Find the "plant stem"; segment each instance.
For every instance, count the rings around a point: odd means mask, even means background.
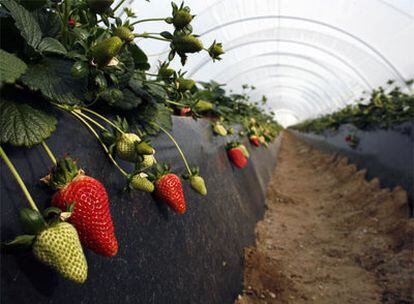
[[[165,21],[165,18],[151,18],[147,19],[142,19],[134,22],[130,24],[131,26],[137,24],[145,22],[158,21]]]
[[[97,139],[112,162],[117,168],[124,176],[128,177],[128,173],[120,167],[120,166],[115,160],[104,143],[103,142],[100,137],[97,133],[87,121],[75,111],[74,111],[69,112],[73,115],[83,123],[91,132]]]
[[[55,157],[50,149],[44,141],[42,141],[41,144],[49,157],[55,167],[57,164],[57,162]]]
[[[30,205],[32,209],[39,212],[39,210],[36,205],[27,188],[19,174],[14,166],[0,145],[0,156],[4,161],[10,170],[19,185]]]
[[[113,127],[117,130],[122,134],[126,133],[121,129],[114,123],[113,122],[102,115],[88,108],[81,107],[80,109],[86,112],[88,112],[96,116],[104,121]]]
[[[71,2],[71,0],[65,0],[64,3],[64,12],[62,30],[62,38],[65,46],[66,48],[68,43],[67,39],[68,25],[69,18],[69,14]]]
[[[122,4],[127,0],[122,0],[113,8],[112,12],[115,13],[116,10],[119,9],[120,6],[121,8]]]
[[[172,135],[166,130],[162,127],[156,123],[153,122],[152,124],[157,127],[166,134],[176,147],[181,157],[190,176],[192,175],[192,173],[188,163],[186,159],[184,154],[176,141]]]
[[[135,37],[147,38],[154,39],[158,40],[163,41],[171,42],[171,40],[159,37],[157,37],[145,34],[137,34],[139,35],[135,35]]]
[[[82,112],[80,111],[82,110],[78,109],[76,110],[72,110],[74,111],[78,114],[82,116],[84,118],[92,123],[102,130],[108,130],[105,127],[90,117]]]
[[[166,99],[165,101],[170,104],[175,105],[181,107],[185,107],[185,105],[172,101]]]

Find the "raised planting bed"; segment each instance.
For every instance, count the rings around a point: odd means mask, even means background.
[[[338,153],[345,156],[360,169],[367,168],[367,178],[372,178],[376,177],[380,178],[381,184],[386,187],[394,187],[400,185],[408,192],[411,208],[411,214],[413,209],[414,185],[414,122],[407,122],[388,129],[371,128],[367,130],[359,130],[351,125],[343,125],[336,131],[325,131],[321,134],[309,133],[304,133],[292,130],[293,133],[315,147],[329,153]],[[355,148],[346,138],[350,135],[355,135],[358,139],[358,143]]]
[[[59,114],[59,124],[66,126],[58,129],[47,143],[58,156],[69,151],[74,158],[79,158],[79,164],[90,176],[99,176],[107,190],[110,198],[110,207],[119,244],[119,253],[113,258],[105,258],[85,249],[89,269],[88,280],[81,286],[62,278],[53,270],[35,260],[31,252],[14,254],[1,254],[1,303],[8,303],[227,303],[231,303],[242,289],[243,267],[243,248],[254,243],[254,228],[257,221],[263,217],[266,187],[276,163],[276,157],[280,142],[280,137],[270,144],[269,148],[256,148],[246,143],[251,155],[248,165],[242,170],[234,168],[228,159],[224,147],[226,139],[213,136],[209,122],[202,120],[195,121],[189,118],[174,118],[173,134],[191,162],[199,165],[208,189],[208,195],[203,197],[195,193],[187,183],[183,183],[188,211],[183,215],[174,214],[164,205],[156,203],[149,194],[142,192],[122,193],[121,189],[125,186],[125,180],[113,167],[94,138],[80,123],[67,114]],[[52,165],[40,145],[30,149],[6,149],[40,208],[49,206],[52,192],[38,181]],[[21,191],[2,162],[1,177],[1,228],[2,240],[11,239],[22,232],[18,217],[19,209],[27,204]],[[171,163],[176,172],[184,171],[183,164],[170,140],[163,133],[152,141],[156,148],[158,161]]]

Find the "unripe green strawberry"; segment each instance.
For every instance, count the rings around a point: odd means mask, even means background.
[[[37,236],[33,246],[33,252],[37,259],[53,268],[65,278],[72,280],[78,283],[82,283],[86,281],[88,269],[86,259],[83,252],[76,229],[71,224],[64,222],[62,222],[51,226],[44,230]]]
[[[228,129],[228,133],[229,135],[233,135],[235,131],[233,127],[232,127]]]
[[[203,49],[203,45],[201,41],[194,36],[192,35],[188,35],[184,36],[178,36],[174,37],[172,42],[176,51],[180,54],[191,53],[195,53],[199,52]]]
[[[140,143],[136,145],[136,150],[139,154],[144,155],[151,155],[155,153],[155,151],[154,149],[149,143],[145,141],[141,141]]]
[[[216,41],[214,41],[212,45],[209,47],[208,52],[210,56],[213,60],[221,60],[220,56],[223,54],[224,54],[224,49],[223,51],[222,44],[220,43],[216,43]]]
[[[188,11],[184,9],[181,9],[177,11],[173,17],[173,24],[177,29],[181,29],[188,25],[192,21],[193,17]]]
[[[137,150],[137,146],[138,144],[141,140],[138,135],[137,135],[133,133],[124,133],[117,139],[116,148],[116,153],[119,158],[126,161],[132,162],[136,162],[140,160],[140,155]]]
[[[110,7],[113,4],[114,0],[88,0],[88,4],[90,8],[94,13],[101,14],[106,12]]]
[[[92,55],[95,63],[99,66],[106,66],[112,59],[112,58],[116,56],[120,50],[123,44],[123,42],[119,37],[115,36],[106,39],[100,42],[92,48]]]
[[[210,102],[202,100],[199,100],[195,106],[194,109],[199,112],[203,112],[208,111],[213,109],[213,104]]]
[[[135,37],[134,35],[128,27],[124,26],[120,26],[114,30],[114,35],[120,38],[124,41],[129,42],[133,41]]]
[[[140,190],[146,192],[153,192],[154,190],[154,184],[148,179],[146,174],[141,173],[133,176],[130,182],[131,189],[132,188],[136,190]]]
[[[143,160],[139,163],[141,169],[143,170],[147,169],[151,167],[156,163],[156,159],[155,158],[153,155],[143,155]]]
[[[207,191],[204,180],[201,176],[197,175],[195,176],[190,176],[190,179],[189,177],[191,187],[200,194],[204,196],[207,195]]]
[[[182,77],[180,77],[177,79],[178,85],[178,91],[180,92],[184,92],[188,90],[190,90],[194,87],[195,83],[195,81],[191,79],[186,79]]]
[[[225,136],[227,135],[227,131],[223,125],[219,123],[215,123],[213,126],[213,130],[216,134],[221,136]]]
[[[250,157],[250,155],[245,145],[241,144],[238,146],[236,147],[239,148],[242,152],[245,157],[248,158]]]

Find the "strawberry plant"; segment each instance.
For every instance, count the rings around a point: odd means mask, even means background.
[[[305,121],[293,127],[295,129],[306,132],[311,132],[320,133],[326,130],[337,130],[342,124],[352,124],[359,129],[378,128],[387,129],[407,121],[411,121],[414,114],[414,95],[412,89],[408,92],[403,92],[400,87],[394,85],[394,81],[388,81],[386,89],[382,87],[375,89],[366,96],[359,99],[358,103],[354,105],[350,105],[339,111],[331,114],[325,115],[316,119]],[[413,81],[407,81],[407,86],[412,88]]]

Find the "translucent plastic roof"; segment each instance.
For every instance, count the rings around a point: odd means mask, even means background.
[[[264,95],[268,96],[268,107],[276,113],[276,117],[282,124],[287,125],[337,109],[356,101],[363,91],[383,84],[390,79],[394,79],[404,87],[404,81],[414,77],[414,0],[220,0],[189,0],[185,2],[197,15],[193,22],[194,33],[200,34],[206,48],[215,40],[222,42],[226,52],[222,61],[213,63],[207,54],[190,56],[187,64],[184,69],[188,71],[188,75],[197,80],[207,81],[211,79],[226,84],[228,90],[240,91],[242,84],[251,84],[256,86],[258,90],[252,91],[252,98],[257,99]],[[171,8],[166,0],[139,1],[135,0],[127,4],[142,18],[166,16],[171,15]],[[149,54],[151,62],[164,61],[168,53],[168,45],[155,41],[146,40],[138,43]],[[165,30],[169,26],[164,23],[143,23],[135,30],[152,32]],[[177,60],[175,69],[182,68]]]

